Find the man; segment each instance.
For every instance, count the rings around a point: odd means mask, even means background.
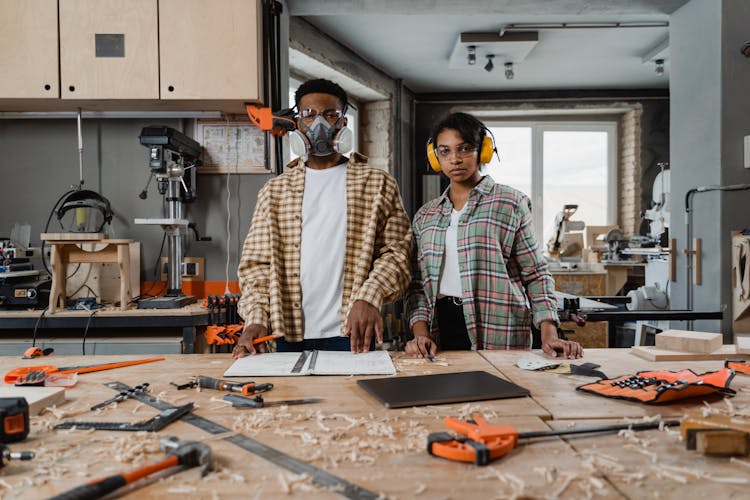
[[[251,341],[269,334],[284,336],[277,339],[277,351],[298,351],[311,349],[368,352],[374,337],[382,343],[381,305],[403,295],[410,278],[411,228],[394,178],[383,170],[367,167],[367,158],[354,152],[348,159],[341,154],[349,151],[351,131],[346,128],[347,97],[341,86],[321,79],[304,82],[295,93],[298,130],[293,132],[292,145],[304,145],[301,157],[289,164],[290,171],[268,181],[260,192],[239,265],[238,274],[242,295],[238,305],[240,314],[245,320],[245,328],[232,353],[235,359],[257,351]],[[265,352],[260,343],[256,349]]]

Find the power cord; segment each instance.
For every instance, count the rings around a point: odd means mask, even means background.
[[[100,309],[94,309],[92,310],[85,306],[83,306],[86,310],[92,312],[88,317],[86,325],[84,331],[82,341],[82,355],[86,356],[85,348],[85,344],[87,335],[91,321],[94,316]]]
[[[48,307],[46,307],[41,313],[36,322],[35,325],[33,332],[32,341],[32,347],[35,347],[35,345],[37,333],[38,328],[41,321],[48,309]]]

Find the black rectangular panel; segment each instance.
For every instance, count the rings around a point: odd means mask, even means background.
[[[358,380],[359,385],[388,408],[397,408],[435,404],[454,403],[527,396],[531,393],[527,389],[483,371],[464,372],[430,375],[385,378]]]

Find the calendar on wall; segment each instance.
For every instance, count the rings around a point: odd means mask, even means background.
[[[204,148],[203,166],[196,171],[203,174],[222,173],[229,173],[250,174],[255,173],[266,174],[271,173],[270,166],[266,164],[266,156],[265,133],[249,121],[233,120],[229,121],[215,120],[198,120],[195,125],[195,138]]]

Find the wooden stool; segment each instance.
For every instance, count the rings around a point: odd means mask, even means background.
[[[117,263],[119,267],[120,279],[120,310],[128,310],[128,304],[132,296],[130,286],[130,256],[129,245],[134,240],[126,239],[104,239],[94,240],[83,237],[79,239],[45,239],[51,247],[52,282],[50,295],[49,312],[53,313],[60,309],[64,309],[66,303],[67,269],[69,264],[76,263]],[[81,244],[105,245],[103,249],[87,251],[81,248]]]

